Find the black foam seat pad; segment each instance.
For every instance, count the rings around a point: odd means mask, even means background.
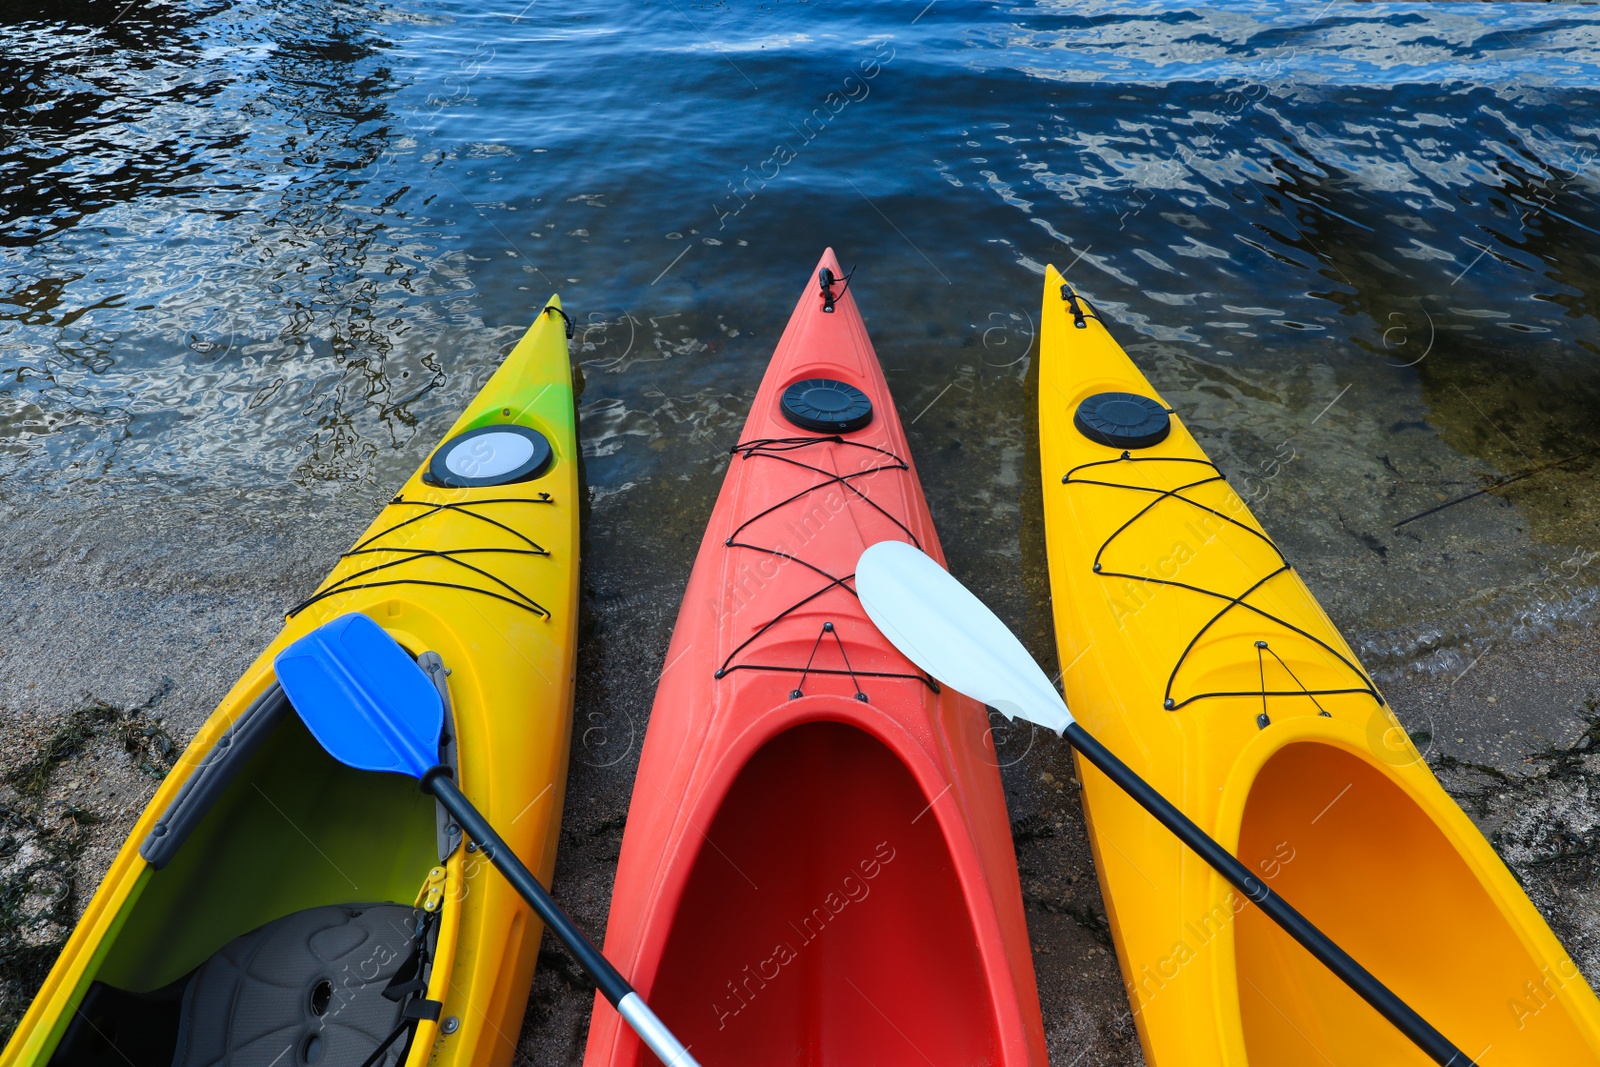
[[[317,906],[273,921],[226,944],[196,971],[185,990],[173,1067],[359,1067],[401,1022],[403,1003],[384,996],[384,990],[405,968],[415,969],[419,911],[401,904]],[[379,1067],[392,1067],[403,1054],[404,1041],[393,1044],[378,1062]]]

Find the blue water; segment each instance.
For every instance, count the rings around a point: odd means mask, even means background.
[[[713,470],[733,440],[772,343],[822,245],[834,244],[856,284],[954,551],[1001,582],[1024,548],[1034,420],[1028,375],[1043,263],[1065,267],[1225,463],[1248,471],[1302,433],[1327,432],[1258,505],[1285,541],[1326,561],[1325,586],[1374,656],[1410,657],[1425,631],[1471,645],[1454,605],[1484,581],[1460,581],[1404,610],[1341,576],[1399,561],[1364,541],[1394,542],[1392,523],[1454,495],[1588,448],[1598,410],[1596,153],[1600,145],[1600,9],[1525,3],[971,3],[723,6],[679,1],[610,7],[540,3],[154,3],[11,6],[0,25],[0,457],[0,492],[17,499],[231,490],[290,481],[313,495],[398,482],[554,290],[579,317],[588,477],[596,504]],[[1526,523],[1463,506],[1434,522],[1482,550],[1489,581],[1517,588],[1595,540],[1581,525],[1543,522],[1540,476],[1526,481]],[[1556,617],[1588,578],[1514,611]],[[1558,471],[1567,497],[1593,487],[1583,459]],[[682,507],[686,534],[697,530],[714,482]]]
[[[678,398],[682,419],[726,436],[803,276],[825,242],[862,270],[857,282],[888,353],[905,334],[1024,345],[1043,261],[1062,263],[1123,327],[1123,340],[1171,341],[1248,374],[1259,359],[1355,360],[1394,352],[1428,321],[1492,347],[1594,347],[1594,154],[1600,144],[1600,10],[1568,5],[1102,3],[728,6],[670,2],[606,12],[586,5],[152,3],[13,11],[0,36],[5,92],[0,418],[12,484],[141,477],[337,482],[410,467],[410,438],[437,430],[547,293],[558,289],[587,325],[598,491],[657,474],[660,458],[642,445],[669,428],[647,403],[652,391]],[[931,367],[925,389],[903,384],[902,403],[943,384]]]
[[[1232,479],[1378,678],[1466,675],[1485,649],[1593,616],[1600,584],[1600,169],[1600,8],[1570,3],[979,3],[571,3],[444,0],[19,0],[0,6],[0,637],[13,706],[31,708],[132,662],[134,679],[181,676],[170,704],[201,716],[260,641],[235,633],[258,615],[265,634],[422,458],[554,291],[576,318],[588,511],[575,739],[560,889],[583,923],[598,931],[644,718],[693,552],[766,359],[823,246],[835,246],[865,312],[954,570],[999,610],[1047,665],[1054,657],[1042,548],[1035,336],[1044,264],[1064,268]],[[1111,957],[1090,955],[1094,902],[1031,911],[1051,1046],[1061,1063],[1133,1063],[1138,1053]],[[1028,824],[1024,889],[1051,901],[1094,897],[1082,835],[1042,803],[1072,773],[1064,755],[1020,734],[1000,736],[1014,812]],[[591,997],[546,960],[523,1041],[530,1062],[577,1062]],[[1443,737],[1458,709],[1437,707],[1406,721]],[[99,610],[127,630],[106,636],[80,616]]]
[[[1058,263],[1116,323],[1118,334],[1231,472],[1249,472],[1294,441],[1295,465],[1256,504],[1373,656],[1405,660],[1430,627],[1458,645],[1505,623],[1463,620],[1459,602],[1489,584],[1521,588],[1593,540],[1592,527],[1551,518],[1535,477],[1509,515],[1489,497],[1401,538],[1391,524],[1442,499],[1587,448],[1600,410],[1596,157],[1600,142],[1600,9],[1568,4],[1037,3],[589,5],[429,2],[9,4],[0,34],[0,494],[31,507],[122,493],[191,494],[290,483],[316,498],[405,476],[553,290],[578,317],[587,470],[598,521],[622,501],[678,508],[674,535],[693,539],[772,343],[823,245],[836,246],[856,285],[954,555],[1032,616],[1040,601],[1003,588],[1036,537],[1031,350],[1043,264]],[[1516,602],[1522,621],[1570,610],[1585,578]],[[1401,606],[1371,583],[1403,566],[1414,599]],[[1568,498],[1593,487],[1582,459],[1557,472]]]

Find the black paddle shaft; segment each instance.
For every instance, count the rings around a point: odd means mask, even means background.
[[[1220,874],[1442,1067],[1470,1067],[1472,1061],[1399,997],[1259,879],[1250,870],[1075,722],[1068,725],[1063,736],[1091,762]]]
[[[423,790],[435,796],[457,822],[468,838],[476,842],[479,850],[502,874],[535,911],[561,943],[571,952],[585,972],[590,975],[613,1007],[635,990],[554,901],[545,889],[456,785],[448,767],[438,766],[429,770],[422,779]]]

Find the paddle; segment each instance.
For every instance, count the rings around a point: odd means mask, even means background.
[[[624,978],[572,922],[453,781],[451,768],[437,764],[443,720],[443,702],[433,683],[397,642],[367,616],[352,612],[320,627],[280,652],[273,663],[281,686],[312,735],[337,761],[360,770],[401,773],[419,779],[424,791],[435,796],[486,858],[494,864],[573,955],[640,1038],[669,1067],[699,1067],[691,1056]]]
[[[928,556],[905,542],[887,541],[870,546],[861,557],[854,576],[860,600],[870,619],[909,660],[940,682],[1008,715],[1056,730],[1098,768],[1432,1058],[1444,1067],[1469,1067],[1470,1060],[1418,1014],[1133,771],[1076,723],[1054,686],[1008,628],[982,602]]]

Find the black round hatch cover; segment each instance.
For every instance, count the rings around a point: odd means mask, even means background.
[[[796,382],[785,390],[780,405],[785,418],[793,424],[804,429],[827,433],[846,433],[863,428],[871,422],[873,411],[871,402],[865,393],[853,386],[835,379],[815,378]]]
[[[1170,432],[1170,419],[1167,410],[1154,399],[1142,395],[1120,392],[1106,392],[1090,396],[1079,405],[1074,417],[1074,424],[1080,433],[1091,440],[1116,448],[1130,449],[1150,447],[1164,440]]]
[[[495,424],[474,429],[447,440],[436,452],[429,464],[428,479],[434,484],[455,488],[471,488],[500,485],[528,480],[541,474],[553,455],[548,440],[536,430],[514,424]]]

